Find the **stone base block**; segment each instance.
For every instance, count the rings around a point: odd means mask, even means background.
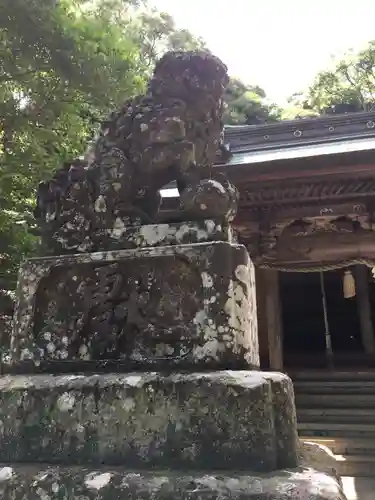
[[[121,500],[125,499],[148,500],[210,500],[214,499],[267,500],[347,500],[339,483],[331,476],[308,469],[283,470],[267,475],[238,474],[233,472],[190,474],[186,472],[180,474],[171,471],[135,472],[103,468],[96,470],[79,467],[39,467],[23,465],[1,465],[0,470],[0,495],[3,500],[68,500],[72,499],[97,500]]]
[[[210,373],[162,375],[155,373],[135,373],[126,375],[60,376],[5,376],[0,379],[0,461],[6,461],[109,464],[143,467],[206,468],[233,468],[260,471],[268,471],[298,465],[298,442],[292,382],[285,374],[250,371],[224,371]]]
[[[24,264],[20,272],[18,292],[19,299],[15,318],[11,349],[11,364],[3,369],[8,372],[60,372],[113,370],[114,366],[125,371],[141,368],[154,369],[217,368],[259,368],[254,268],[244,246],[223,242],[210,242],[187,245],[175,245],[31,259]]]

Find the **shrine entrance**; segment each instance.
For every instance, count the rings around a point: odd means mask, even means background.
[[[320,272],[283,272],[267,269],[258,269],[258,306],[263,311],[258,316],[261,362],[263,367],[285,371],[292,369],[346,369],[375,368],[375,339],[373,325],[375,325],[375,282],[368,267],[362,265],[349,268]]]
[[[280,273],[279,280],[280,309],[284,366],[294,368],[328,368],[330,364],[336,368],[362,368],[375,366],[375,362],[373,325],[375,320],[374,308],[375,304],[375,285],[369,268],[358,266],[346,271],[341,269],[324,272],[298,273]]]

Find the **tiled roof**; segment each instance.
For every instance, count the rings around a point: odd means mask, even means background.
[[[345,152],[346,142],[350,151],[355,151],[365,149],[371,149],[371,139],[375,139],[375,111],[369,112],[354,113],[285,121],[273,124],[241,126],[225,126],[224,139],[226,146],[232,154],[232,159],[227,163],[232,165],[265,161],[272,161],[280,158],[299,157],[306,157],[311,155],[330,154]]]

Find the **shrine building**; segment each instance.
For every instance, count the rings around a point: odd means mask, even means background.
[[[225,146],[229,153],[229,160],[219,160],[215,167],[225,172],[240,191],[239,211],[235,221],[239,242],[246,246],[256,267],[256,281],[259,337],[262,369],[287,371],[304,367],[317,369],[375,367],[375,282],[372,276],[372,269],[375,265],[375,112],[368,112],[286,121],[275,124],[248,126],[226,126],[225,131]],[[165,207],[172,206],[175,194],[172,188],[166,194]]]

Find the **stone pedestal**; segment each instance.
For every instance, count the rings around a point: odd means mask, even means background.
[[[139,248],[31,259],[22,266],[19,280],[18,303],[11,349],[11,365],[6,369],[21,372],[69,372],[73,370],[128,371],[135,368],[180,369],[259,368],[254,268],[244,247],[230,242],[231,236],[213,221],[205,221],[205,224],[181,224],[144,227],[131,231],[127,241],[139,243]],[[206,242],[190,244],[179,244],[180,239],[199,239]],[[165,241],[171,243],[174,236],[174,244],[166,246],[149,246]],[[213,233],[217,239],[221,237],[230,241],[210,241]]]
[[[0,379],[0,460],[5,464],[0,471],[0,491],[4,500],[89,498],[106,500],[129,497],[143,499],[165,499],[238,498],[260,500],[314,499],[319,500],[344,500],[339,484],[333,477],[306,469],[299,469],[299,445],[292,383],[285,374],[259,371],[254,269],[246,249],[234,242],[230,233],[213,220],[196,223],[141,227],[128,232],[127,249],[33,259],[25,263],[20,272],[19,297],[12,341],[11,360],[2,367],[7,374]]]
[[[81,375],[59,376],[44,375],[3,377],[0,384],[0,419],[2,423],[1,459],[9,461],[41,461],[58,464],[126,465],[130,467],[173,467],[183,469],[228,469],[264,471],[295,466],[298,446],[292,384],[285,375],[248,371],[219,371],[215,372],[184,374],[178,373],[167,375],[143,372],[120,375]],[[19,416],[15,420],[15,404]]]
[[[268,500],[346,500],[342,489],[333,477],[310,469],[302,469],[279,471],[272,474],[257,475],[232,471],[228,472],[184,473],[170,470],[148,471],[130,471],[123,468],[112,468],[104,467],[100,470],[84,467],[53,467],[23,465],[12,467],[6,466],[0,469],[0,488],[1,498],[15,500],[38,500],[42,499],[59,500],[77,499],[88,500],[122,500],[126,499],[149,500],[211,500],[215,499]]]

